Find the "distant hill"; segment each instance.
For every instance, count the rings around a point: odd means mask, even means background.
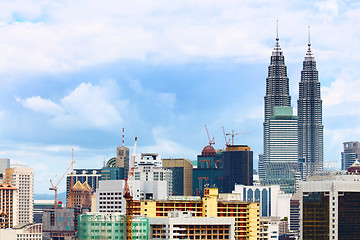
[[[34,200],[53,200],[54,198],[54,194],[34,194]],[[58,193],[58,200],[65,200],[66,198],[66,192],[61,192],[63,193]]]

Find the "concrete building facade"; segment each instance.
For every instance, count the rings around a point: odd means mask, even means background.
[[[96,193],[96,212],[115,212],[126,213],[126,201],[123,195],[124,188],[125,184],[125,180],[109,180],[105,181],[99,181],[99,187]],[[134,200],[153,200],[165,200],[168,198],[167,181],[149,181],[133,180],[132,185],[131,191]]]
[[[31,224],[33,223],[29,223],[25,224],[22,224],[15,226],[11,229],[0,229],[0,239],[9,240],[42,240],[42,225],[41,223]]]
[[[18,207],[18,188],[11,186],[13,185],[7,184],[0,184],[0,228],[3,229],[7,228],[11,228],[18,224],[19,223],[19,219],[18,217],[19,211],[17,211]]]
[[[249,202],[253,201],[255,202],[259,202],[260,206],[260,217],[279,217],[282,219],[286,217],[289,218],[290,214],[290,204],[291,194],[286,194],[281,190],[279,185],[265,186],[253,186],[235,185],[235,189],[232,193],[240,194],[240,200]]]
[[[53,209],[45,210],[44,209],[42,223],[43,221],[43,239],[46,240],[54,239],[71,240],[75,240],[76,229],[75,224],[75,214],[74,209],[68,208],[67,209],[59,208],[57,209]]]
[[[26,223],[33,223],[33,212],[34,190],[34,176],[33,169],[28,167],[25,165],[11,165],[11,168],[5,170],[6,183],[18,188],[18,214],[19,224]]]
[[[234,235],[236,240],[254,240],[259,238],[259,203],[253,202],[234,201],[234,200],[227,201],[219,199],[218,189],[214,188],[206,188],[204,196],[201,200],[197,197],[182,196],[172,196],[169,200],[163,201],[144,200],[139,202],[135,202],[134,214],[139,215],[146,215],[150,218],[155,217],[167,217],[169,212],[178,210],[179,211],[192,211],[196,217],[211,217],[215,218],[220,217],[235,217],[235,233]]]
[[[225,239],[234,240],[235,224],[235,217],[224,218],[216,218],[206,217],[198,218],[193,216],[194,212],[172,211],[168,213],[168,217],[157,217],[149,219],[150,229],[150,239],[156,240],[169,239],[203,239],[205,235],[207,239]]]

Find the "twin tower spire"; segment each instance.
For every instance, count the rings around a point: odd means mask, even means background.
[[[310,26],[308,32],[308,48],[303,63],[303,68],[301,72],[301,79],[299,83],[299,98],[297,102],[297,149],[294,149],[294,154],[287,153],[280,158],[278,155],[276,162],[294,162],[294,158],[298,163],[302,163],[302,176],[305,177],[322,171],[323,165],[323,136],[322,113],[322,102],[320,94],[320,84],[316,67],[316,63],[311,49],[310,34]],[[284,56],[279,43],[278,24],[276,25],[276,43],[271,55],[270,64],[268,68],[268,76],[266,80],[266,94],[264,98],[264,152],[263,159],[264,163],[271,164],[273,158],[271,157],[273,151],[271,143],[271,139],[272,132],[270,119],[274,120],[275,111],[276,107],[291,107],[291,97],[289,94],[289,79],[287,76],[287,68],[285,64]],[[291,150],[289,142],[285,141],[278,143],[283,144],[283,149]],[[266,179],[272,176],[265,176]],[[295,145],[291,145],[293,149]]]

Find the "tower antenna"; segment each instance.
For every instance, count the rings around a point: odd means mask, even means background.
[[[276,40],[278,41],[279,40],[278,33],[278,20],[276,20]]]
[[[122,128],[122,147],[124,147],[124,128]]]
[[[311,46],[310,39],[310,26],[308,26],[308,46]]]

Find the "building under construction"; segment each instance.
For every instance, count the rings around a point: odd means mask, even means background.
[[[234,200],[221,199],[216,188],[205,188],[204,196],[201,200],[199,196],[190,197],[192,196],[175,196],[171,197],[166,201],[156,201],[152,200],[134,201],[134,210],[133,208],[134,215],[146,215],[151,218],[154,217],[168,217],[168,212],[175,211],[189,211],[193,212],[194,217],[235,217],[235,230],[234,235],[236,240],[255,240],[259,238],[260,234],[259,230],[260,218],[259,212],[260,208],[258,202],[249,202]]]
[[[121,240],[126,240],[126,218],[124,214],[118,213],[88,213],[79,216],[78,233],[78,240],[102,239]],[[133,240],[149,240],[149,222],[148,218],[137,216],[132,219],[132,224],[133,228],[132,237]]]

